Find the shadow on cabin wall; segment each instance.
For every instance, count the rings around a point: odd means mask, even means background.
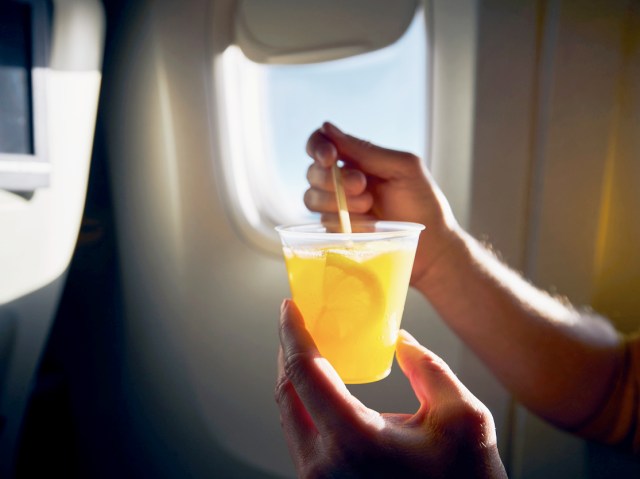
[[[207,458],[199,465],[188,464],[171,445],[180,439],[159,435],[154,420],[148,418],[136,398],[136,386],[128,376],[125,362],[126,335],[118,264],[119,260],[109,174],[109,147],[106,118],[117,77],[119,58],[134,48],[137,33],[131,26],[139,16],[148,14],[144,1],[104,0],[107,22],[107,30],[101,92],[86,203],[79,237],[55,321],[35,379],[22,431],[16,469],[17,478],[50,477],[80,478],[177,477],[213,477],[222,473],[227,477],[267,477],[266,475],[232,459],[213,444],[194,444],[192,448]],[[194,421],[173,427],[193,427]]]

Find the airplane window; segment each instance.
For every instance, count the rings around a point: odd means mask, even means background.
[[[427,126],[427,45],[424,15],[419,11],[406,33],[394,45],[375,51],[344,59],[318,63],[294,65],[270,65],[254,63],[247,59],[238,47],[229,47],[222,57],[225,74],[223,101],[226,105],[226,127],[230,153],[226,169],[235,171],[236,209],[242,211],[248,223],[270,237],[274,224],[304,221],[312,217],[303,204],[303,193],[307,187],[306,174],[310,161],[305,152],[307,137],[327,119],[343,130],[387,147],[411,151],[424,157]],[[238,176],[247,175],[247,181],[239,180]]]
[[[31,90],[30,20],[30,9],[28,5],[3,2],[0,6],[0,153],[33,154],[31,123]]]

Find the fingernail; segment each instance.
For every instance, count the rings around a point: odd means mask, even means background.
[[[398,341],[406,344],[415,345],[419,345],[418,341],[409,333],[405,330],[401,329],[398,336]]]

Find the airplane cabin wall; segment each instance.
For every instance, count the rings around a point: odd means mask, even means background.
[[[108,90],[107,133],[124,294],[126,338],[123,350],[124,379],[130,423],[122,434],[139,447],[137,471],[164,478],[187,473],[200,478],[225,472],[226,477],[267,477],[293,474],[281,433],[273,396],[279,303],[289,294],[283,259],[259,250],[244,240],[234,226],[217,162],[225,154],[217,108],[215,59],[232,40],[234,0],[150,1],[140,1],[118,44],[115,80]],[[595,255],[605,188],[602,181],[613,122],[630,125],[637,113],[627,112],[624,120],[615,120],[620,65],[623,60],[619,40],[631,1],[590,1],[585,11],[566,1],[537,2],[438,0],[425,2],[433,44],[432,101],[431,160],[435,176],[451,199],[458,218],[475,234],[487,237],[514,267],[544,287],[553,287],[582,305],[592,300]],[[444,358],[496,416],[501,451],[512,477],[578,477],[591,472],[586,445],[537,421],[510,402],[510,397],[415,293],[409,294],[403,325]],[[383,383],[351,388],[370,407],[411,412],[417,405],[398,367]],[[637,145],[627,131],[624,144]]]
[[[482,2],[479,31],[471,221],[471,232],[491,243],[507,262],[540,287],[569,298],[577,307],[591,306],[613,319],[618,327],[638,330],[638,283],[637,244],[640,221],[634,207],[639,204],[640,177],[637,173],[638,79],[638,4],[631,1],[570,1],[524,2],[493,0]],[[514,404],[510,447],[511,477],[624,477],[638,473],[638,464],[623,455],[583,441],[555,429]]]

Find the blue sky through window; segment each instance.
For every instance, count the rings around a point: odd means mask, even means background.
[[[398,42],[381,50],[341,60],[314,64],[289,66],[264,66],[264,83],[265,105],[264,120],[266,157],[275,171],[276,188],[290,201],[298,202],[295,209],[305,215],[302,197],[307,186],[305,177],[310,161],[305,152],[307,137],[327,119],[346,131],[386,147],[410,151],[424,157],[426,133],[426,38],[424,26],[424,18],[421,14],[416,17],[408,30]]]

